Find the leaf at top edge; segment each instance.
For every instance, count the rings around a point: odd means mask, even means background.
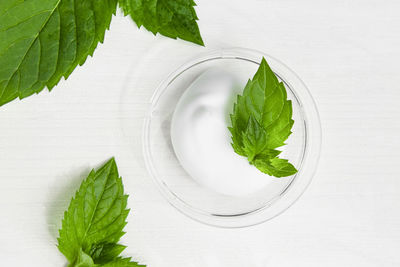
[[[0,106],[18,98],[22,99],[40,91],[47,87],[51,90],[63,77],[67,78],[78,64],[82,65],[88,56],[92,55],[99,42],[103,42],[105,30],[109,28],[112,15],[116,12],[117,0],[33,0],[27,1],[10,0],[1,2],[0,17]]]
[[[204,45],[197,23],[198,18],[194,9],[195,3],[193,0],[119,0],[119,4],[124,11],[125,15],[130,15],[133,20],[137,25],[139,27],[143,26],[154,34],[159,33],[163,35],[174,39],[179,38],[200,45]]]

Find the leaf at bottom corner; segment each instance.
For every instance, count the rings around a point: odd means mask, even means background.
[[[115,255],[114,250],[120,251],[124,248],[116,244],[122,235],[124,234],[123,229],[126,224],[126,219],[129,212],[127,208],[127,200],[128,196],[124,194],[124,190],[121,177],[119,177],[118,170],[114,158],[113,158],[96,171],[91,171],[89,175],[82,183],[74,198],[71,201],[68,209],[65,213],[62,223],[62,227],[59,232],[58,245],[59,250],[65,255],[69,262],[75,263],[80,250],[91,256],[95,263],[97,263],[95,256],[101,247],[102,253],[98,253],[99,257],[104,256],[104,251],[108,251],[107,255],[111,253],[109,249],[114,249],[112,255]],[[115,245],[105,247],[104,244],[115,244]]]
[[[105,264],[98,266],[105,267],[146,267],[146,265],[141,265],[136,262],[131,261],[131,258],[118,258],[114,260]]]
[[[75,263],[67,265],[69,266],[67,267],[93,267],[95,266],[92,258],[81,249],[80,249]]]

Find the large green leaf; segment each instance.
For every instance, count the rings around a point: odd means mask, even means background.
[[[103,42],[105,31],[109,27],[112,15],[116,10],[117,0],[7,0],[0,2],[0,106],[18,97],[21,99],[43,90],[46,86],[50,89],[54,87],[62,77],[67,78],[78,64],[83,65],[88,55],[92,55],[98,43]]]
[[[154,34],[159,33],[163,35],[174,39],[178,38],[195,43],[200,45],[204,45],[203,41],[201,37],[197,23],[198,18],[194,10],[195,2],[192,0],[120,0],[119,3],[126,15],[130,15],[137,25],[139,27],[143,26]]]

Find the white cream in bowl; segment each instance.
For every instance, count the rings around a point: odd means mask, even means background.
[[[175,153],[182,166],[191,177],[201,185],[222,194],[237,196],[244,196],[255,192],[272,183],[277,182],[278,178],[272,177],[261,172],[256,168],[248,163],[247,158],[237,155],[231,146],[231,135],[227,127],[231,125],[229,115],[232,111],[237,94],[241,94],[244,85],[238,83],[234,76],[222,70],[212,69],[199,76],[190,86],[180,98],[174,112],[171,124],[171,138]]]

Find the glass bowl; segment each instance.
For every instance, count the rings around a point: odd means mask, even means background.
[[[297,75],[282,63],[273,57],[257,51],[240,48],[233,48],[211,52],[192,60],[170,74],[155,91],[151,101],[150,108],[145,118],[143,133],[143,152],[147,169],[155,181],[164,197],[178,210],[191,218],[203,223],[215,226],[232,228],[250,226],[264,222],[280,214],[293,204],[301,195],[309,184],[316,169],[319,157],[321,138],[321,130],[319,117],[315,102],[304,84]],[[282,157],[288,159],[298,169],[298,173],[290,177],[278,178],[271,184],[253,193],[243,196],[231,196],[222,194],[200,185],[184,170],[175,154],[171,139],[170,129],[172,116],[176,106],[181,96],[194,80],[210,68],[219,68],[235,76],[244,86],[249,78],[252,78],[257,70],[263,56],[277,76],[285,85],[288,94],[288,98],[292,100],[294,124],[291,135],[286,142],[288,144],[280,148]]]

